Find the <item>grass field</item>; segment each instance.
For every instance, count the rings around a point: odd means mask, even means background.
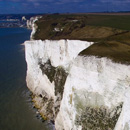
[[[87,18],[88,16],[87,22],[86,20],[87,24],[97,26],[103,26],[115,28],[125,30],[129,30],[130,32],[130,15],[88,15]]]

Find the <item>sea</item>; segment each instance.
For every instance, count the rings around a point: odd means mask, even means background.
[[[38,119],[37,111],[34,107],[33,109],[33,104],[31,101],[30,92],[27,87],[26,84],[26,73],[27,67],[25,59],[25,49],[23,44],[25,40],[29,40],[31,31],[25,28],[0,28],[0,130],[50,130],[52,129],[50,125],[48,125],[48,121],[44,122],[42,120]]]

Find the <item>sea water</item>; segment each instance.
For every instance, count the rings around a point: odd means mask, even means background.
[[[0,130],[50,130],[51,128],[50,129],[47,122],[43,123],[41,120],[36,118],[36,110],[33,108],[30,97],[30,93],[26,85],[26,70],[27,70],[26,66],[25,57],[24,47],[25,46],[21,45],[25,40],[29,40],[30,35],[31,31],[25,28],[0,28]]]

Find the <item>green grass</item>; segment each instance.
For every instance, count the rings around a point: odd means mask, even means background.
[[[88,14],[87,18],[88,17],[86,22],[87,22],[88,25],[101,26],[109,27],[125,30],[130,30],[130,16],[128,15],[109,15],[111,16],[107,15],[91,15],[89,16]]]
[[[80,55],[94,55],[100,57],[106,57],[111,59],[115,62],[121,63],[130,64],[130,45],[125,44],[120,42],[114,41],[102,41],[104,42],[99,42],[96,44],[94,44],[80,53]]]
[[[94,40],[98,38],[102,38],[117,34],[127,30],[129,31],[130,29],[130,16],[118,16],[106,15],[108,16],[102,15],[48,15],[46,16],[45,16],[37,22],[36,23],[38,27],[38,29],[34,37],[36,39],[43,39],[41,40],[48,39],[73,39],[90,40]],[[54,29],[55,28],[59,28],[64,30],[60,32],[55,32]],[[79,20],[76,22],[71,22],[74,20]]]

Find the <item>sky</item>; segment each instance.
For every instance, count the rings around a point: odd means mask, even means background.
[[[113,11],[130,11],[130,0],[0,0],[0,14],[19,13],[75,13],[92,12],[96,12]]]

